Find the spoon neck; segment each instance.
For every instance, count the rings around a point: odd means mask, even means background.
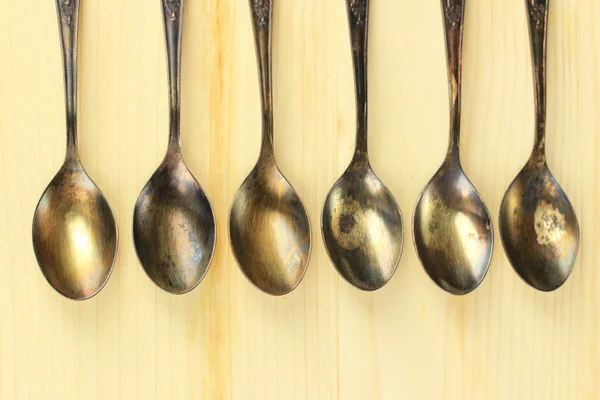
[[[79,161],[79,155],[76,143],[74,138],[72,141],[70,140],[67,141],[67,146],[66,150],[65,159],[68,162],[75,161]],[[68,136],[70,136],[69,133]]]
[[[368,153],[366,150],[362,150],[358,148],[357,147],[353,155],[352,163],[355,164],[370,164]]]
[[[178,108],[176,109],[171,109],[169,120],[170,129],[169,130],[169,141],[168,143],[169,149],[173,150],[180,151],[180,113]]]
[[[357,127],[356,138],[355,153],[367,154],[368,152],[368,136],[366,127],[361,127],[359,123],[359,126]]]
[[[368,113],[367,90],[367,84],[366,79],[360,74],[366,74],[366,70],[363,68],[358,68],[356,71],[356,81],[363,81],[363,83],[357,83],[356,88],[357,115],[356,120],[356,152],[362,152],[366,154],[368,151]]]
[[[536,135],[536,143],[534,144],[534,148],[531,155],[529,160],[530,164],[538,167],[546,165],[546,156],[544,140],[544,136],[538,137],[540,136]]]
[[[170,146],[167,150],[162,163],[165,164],[170,164],[179,162],[183,160],[183,156],[181,150],[178,146],[174,146],[172,147]]]
[[[66,78],[66,103],[67,107],[66,114],[66,129],[67,133],[66,146],[66,154],[68,158],[78,159],[78,151],[77,149],[78,145],[77,132],[76,91],[75,77]],[[65,69],[72,69],[67,66]],[[75,70],[71,73],[75,74]]]
[[[447,152],[446,159],[446,163],[451,166],[461,166],[460,153],[458,146],[453,146],[455,147],[450,146]]]
[[[263,121],[263,129],[261,146],[259,159],[263,159],[266,158],[270,159],[274,159],[274,147],[273,132],[271,124],[267,121]]]
[[[545,159],[545,132],[546,130],[545,115],[536,115],[535,131],[535,135],[533,151],[533,156]]]
[[[456,155],[459,155],[460,150],[460,132],[461,126],[460,117],[460,103],[458,103],[455,108],[451,107],[450,124],[450,128],[448,148],[448,154],[452,153],[456,153]]]
[[[171,130],[170,137],[169,135],[168,151],[169,153],[180,154],[181,152],[181,146],[179,136],[179,130]]]
[[[66,159],[75,161],[79,160],[77,138],[77,130],[76,115],[72,114],[67,114],[67,129],[66,152]]]
[[[256,32],[258,45],[257,52],[260,81],[261,107],[263,130],[269,132],[272,137],[273,117],[272,84],[271,48],[269,34],[270,36],[270,29],[267,33],[264,28],[257,27],[258,31]]]

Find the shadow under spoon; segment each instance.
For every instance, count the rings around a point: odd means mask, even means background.
[[[373,291],[381,288],[391,279],[397,268],[401,256],[403,244],[403,222],[400,209],[392,194],[372,170],[369,162],[367,140],[367,48],[369,0],[347,0],[347,8],[350,32],[357,106],[357,123],[356,146],[353,158],[347,169],[334,185],[327,196],[322,213],[322,233],[327,251],[336,269],[347,282],[364,291]]]
[[[206,275],[214,254],[216,239],[216,227],[214,213],[208,198],[185,164],[182,156],[180,144],[180,87],[181,49],[184,0],[177,1],[161,1],[165,31],[169,79],[170,125],[169,143],[166,155],[162,163],[141,192],[135,205],[133,223],[133,234],[136,252],[141,263],[148,276],[162,289],[173,294],[184,294],[194,289]]]
[[[413,236],[418,255],[427,273],[436,284],[449,293],[462,296],[474,290],[481,284],[489,269],[493,250],[493,233],[491,217],[482,199],[463,171],[460,161],[459,140],[460,136],[462,43],[465,0],[441,0],[444,21],[449,79],[450,109],[450,138],[448,152],[442,165],[420,195],[415,208],[413,223]]]
[[[95,295],[104,287],[112,272],[116,256],[118,235],[115,218],[103,194],[85,172],[78,156],[77,143],[77,114],[76,110],[77,78],[77,34],[79,10],[79,0],[57,0],[57,6],[64,70],[66,107],[67,146],[64,164],[45,190],[35,210],[32,227],[32,237],[35,254],[43,275],[54,289],[67,298],[74,300],[85,300]]]
[[[269,295],[284,295],[295,289],[301,281],[306,271],[310,257],[311,243],[311,230],[308,215],[297,193],[279,170],[275,160],[273,141],[273,118],[271,84],[271,41],[273,0],[250,0],[250,4],[260,80],[262,116],[262,142],[259,158],[254,168],[238,190],[234,198],[229,217],[229,234],[232,250],[240,269],[253,285]]]
[[[545,146],[546,112],[546,59],[548,12],[549,0],[526,0],[531,47],[535,95],[535,137],[534,148],[528,162],[508,188],[501,205],[499,218],[501,239],[508,258],[517,274],[529,285],[539,290],[548,292],[558,289],[569,277],[573,269],[578,250],[580,235],[578,223],[574,210],[565,193],[550,172],[546,163]]]

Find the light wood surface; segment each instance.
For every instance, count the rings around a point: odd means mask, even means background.
[[[31,244],[31,220],[38,199],[63,160],[65,139],[63,87],[55,3],[51,0],[0,0],[0,219],[0,399],[417,399],[600,399],[600,119],[600,3],[596,0],[553,0],[550,9],[548,155],[550,167],[572,201],[580,221],[582,240],[576,267],[569,281],[554,294],[541,294],[526,286],[514,273],[505,256],[497,232],[498,209],[504,192],[525,161],[533,143],[533,94],[524,0],[468,0],[465,29],[462,157],[465,169],[494,216],[496,244],[491,270],[481,287],[471,295],[453,298],[432,284],[416,257],[410,224],[416,197],[440,164],[446,148],[448,125],[447,77],[439,0],[372,0],[370,34],[370,147],[373,167],[397,198],[406,220],[405,249],[397,274],[384,289],[368,295],[349,286],[337,275],[325,252],[320,233],[320,211],[327,192],[350,160],[354,139],[354,90],[344,0],[276,0],[274,56],[275,142],[280,165],[307,205],[313,227],[313,252],[308,272],[301,286],[289,296],[274,299],[255,290],[238,270],[228,244],[227,215],[234,193],[256,160],[260,135],[259,91],[247,0],[186,0],[182,89],[182,139],[186,161],[214,203],[218,232],[216,257],[207,278],[193,293],[176,298],[156,288],[141,269],[132,246],[131,225],[134,201],[163,156],[167,141],[167,90],[163,32],[158,0],[81,0],[79,101],[81,158],[115,210],[121,234],[116,269],[106,288],[92,300],[77,304],[61,297],[46,283],[37,266]]]

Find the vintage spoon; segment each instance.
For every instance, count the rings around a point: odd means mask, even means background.
[[[392,277],[400,260],[403,244],[403,222],[401,212],[392,194],[374,173],[369,163],[367,133],[367,48],[369,0],[347,0],[347,9],[349,21],[357,106],[357,122],[356,145],[353,158],[349,166],[330,191],[325,202],[322,214],[322,232],[327,251],[335,267],[344,279],[361,290],[374,291],[384,286]]]
[[[47,187],[40,200],[35,211],[32,227],[33,246],[38,263],[44,276],[53,288],[66,297],[75,300],[85,300],[97,294],[104,286],[110,277],[116,257],[118,236],[115,219],[109,205],[100,190],[85,172],[78,156],[77,143],[77,86],[77,34],[79,10],[79,0],[56,0],[62,49],[65,85],[67,140],[66,158],[60,170]]]
[[[271,295],[284,295],[296,288],[301,281],[307,269],[311,247],[311,229],[307,213],[298,195],[276,166],[273,142],[273,119],[271,85],[271,40],[273,0],[250,0],[250,3],[260,79],[262,107],[262,143],[258,162],[236,193],[230,212],[229,221],[229,234],[233,253],[243,273],[257,288]]]
[[[450,109],[450,138],[446,159],[420,195],[415,208],[413,223],[413,236],[418,255],[427,273],[436,284],[448,292],[457,295],[464,295],[476,289],[485,277],[490,265],[493,248],[493,234],[491,217],[482,199],[463,171],[460,162],[459,140],[460,136],[462,43],[465,0],[441,0],[446,40],[449,81]]]
[[[536,117],[535,122],[535,137],[534,148],[528,162],[511,184],[502,201],[499,218],[501,239],[508,258],[516,272],[527,283],[540,291],[552,291],[560,287],[568,278],[573,268],[578,250],[579,240],[579,226],[574,210],[566,195],[548,169],[545,152],[546,104],[546,53],[548,10],[548,0],[526,0],[531,47],[532,51]]]
[[[166,41],[169,81],[170,119],[170,129],[169,142],[165,158],[142,191],[135,205],[133,223],[133,234],[136,252],[143,267],[150,278],[161,288],[173,294],[183,294],[195,288],[206,274],[214,254],[216,230],[214,214],[210,203],[202,189],[184,163],[180,146],[180,84],[182,28],[184,0],[161,0]]]

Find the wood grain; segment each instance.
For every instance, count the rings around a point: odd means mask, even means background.
[[[600,399],[600,117],[600,4],[595,0],[553,0],[550,8],[548,122],[548,165],[572,200],[580,221],[582,241],[576,268],[568,283],[554,294],[539,294],[519,280],[504,255],[498,234],[490,273],[479,290],[461,299],[445,294],[429,280],[418,261],[408,230],[402,263],[389,285],[375,294],[361,293],[341,280],[327,258],[320,236],[320,211],[327,192],[350,160],[354,138],[354,98],[346,12],[343,0],[277,0],[275,12],[274,64],[275,148],[282,170],[300,193],[310,213],[314,238],[313,256],[304,283],[288,297],[271,299],[254,289],[238,270],[228,246],[227,215],[233,194],[256,160],[260,137],[259,93],[248,3],[241,0],[187,0],[185,13],[182,89],[182,143],[187,162],[215,206],[218,233],[216,258],[204,283],[189,295],[174,298],[154,286],[137,262],[130,235],[134,200],[166,151],[168,114],[165,52],[158,0],[82,1],[79,92],[81,158],[115,210],[121,235],[117,266],[106,288],[93,300],[77,304],[61,298],[46,283],[37,266],[31,244],[31,219],[39,197],[63,160],[65,137],[63,89],[55,2],[0,0],[0,227],[0,399],[375,399]],[[441,161],[447,145],[448,110],[444,45],[439,1],[373,0],[370,15],[370,147],[374,169],[393,191],[409,223],[416,198]],[[525,161],[533,143],[533,92],[523,0],[468,0],[465,26],[462,157],[465,169],[486,201],[496,223],[502,195]]]

